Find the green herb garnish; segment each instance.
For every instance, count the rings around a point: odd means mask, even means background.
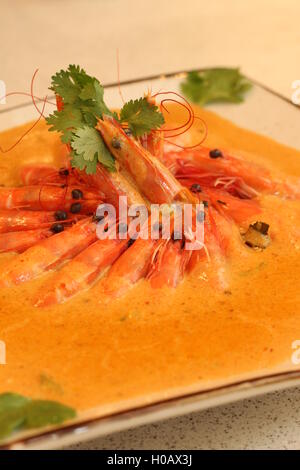
[[[145,98],[141,98],[136,100],[132,100],[124,104],[123,108],[121,109],[119,121],[122,123],[127,122],[129,127],[131,131],[134,136],[141,136],[150,132],[154,129],[161,127],[164,123],[164,119],[163,115],[159,112],[158,107],[151,103]]]
[[[72,165],[89,173],[95,173],[97,162],[102,163],[105,167],[111,171],[115,170],[114,159],[105,146],[100,134],[94,129],[98,118],[102,118],[103,114],[112,115],[111,111],[107,107],[104,102],[104,89],[97,79],[86,74],[86,72],[78,66],[70,65],[66,71],[62,70],[52,77],[51,90],[63,100],[63,109],[52,114],[46,119],[51,131],[57,131],[61,133],[61,142],[70,144],[72,151]],[[87,144],[93,136],[91,144]],[[83,143],[80,145],[80,139]]]
[[[76,412],[71,408],[54,401],[42,400],[34,400],[15,393],[5,393],[0,395],[0,439],[3,439],[9,436],[15,431],[20,430],[24,430],[41,427],[48,425],[60,424],[63,422],[76,416]]]
[[[77,166],[81,166],[81,163],[83,160],[85,165],[96,165],[97,161],[101,162],[109,171],[114,171],[114,163],[112,157],[103,140],[99,132],[95,128],[86,126],[76,130],[72,136],[71,143],[74,153],[74,157],[76,160],[80,156],[81,162],[79,159]]]
[[[239,69],[233,68],[214,68],[198,72],[190,72],[181,84],[181,90],[184,95],[193,102],[200,105],[222,102],[233,103],[239,103],[243,101],[245,93],[253,86],[240,72]]]
[[[104,114],[112,116],[121,123],[126,123],[134,136],[137,137],[146,134],[159,127],[164,123],[164,118],[156,106],[148,102],[146,98],[130,101],[124,105],[120,112],[120,118],[116,113],[112,113],[104,102],[104,89],[97,79],[88,75],[80,66],[70,65],[67,70],[62,70],[52,77],[51,90],[63,100],[63,110],[55,111],[46,119],[51,131],[57,131],[61,133],[61,139],[63,143],[68,143],[72,150],[72,165],[89,173],[95,173],[98,161],[110,171],[115,171],[115,163],[100,134],[95,128],[98,119],[102,118]]]

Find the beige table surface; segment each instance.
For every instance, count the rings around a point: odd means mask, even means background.
[[[4,80],[8,91],[28,91],[33,71],[39,67],[39,74],[36,81],[36,94],[45,95],[51,74],[70,63],[78,63],[100,78],[104,84],[117,81],[117,69],[116,50],[119,48],[121,80],[176,71],[217,65],[240,66],[247,75],[288,98],[291,97],[293,80],[300,79],[300,0],[294,0],[184,0],[54,0],[47,2],[35,0],[0,0],[1,25],[0,30],[0,80]],[[280,448],[300,449],[299,389],[277,393],[249,400],[117,434],[79,445],[73,448],[109,448],[113,449],[142,448]],[[29,99],[23,97],[10,99],[5,106],[9,107]]]
[[[27,90],[33,73],[36,68],[40,69],[36,84],[38,91],[43,95],[49,84],[49,78],[57,69],[71,63],[78,63],[100,78],[104,84],[117,81],[116,50],[119,48],[121,80],[129,79],[167,72],[218,65],[241,66],[246,74],[290,98],[292,81],[300,78],[300,4],[299,0],[138,0],[54,0],[47,2],[40,0],[0,0],[1,25],[0,30],[0,79],[5,81],[9,90]],[[9,103],[16,103],[14,97]]]

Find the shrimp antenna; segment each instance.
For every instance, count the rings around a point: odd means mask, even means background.
[[[33,104],[35,108],[42,118],[43,116],[44,118],[43,111],[41,112],[37,106],[34,95],[33,91],[34,83],[35,78],[39,70],[40,69],[36,69],[32,77],[30,90],[30,94],[32,99]]]
[[[159,132],[170,133],[176,131],[180,131],[174,134],[165,136],[164,141],[179,148],[184,149],[192,149],[197,147],[201,145],[206,139],[208,134],[208,130],[206,122],[200,117],[195,115],[194,111],[190,103],[183,96],[178,93],[172,91],[168,91],[162,92],[160,91],[152,95],[152,99],[162,95],[172,95],[183,100],[181,101],[173,97],[171,98],[165,98],[161,101],[160,105],[161,109],[168,113],[169,112],[165,105],[166,102],[170,102],[178,104],[188,111],[188,116],[187,121],[183,124],[179,126],[173,128],[167,129],[159,129]],[[203,125],[204,129],[204,135],[202,139],[194,145],[189,146],[185,146],[177,144],[169,140],[168,139],[180,136],[190,130],[194,123],[196,119],[200,121]]]
[[[123,103],[124,105],[125,103],[125,101],[122,92],[120,82],[120,65],[119,54],[119,50],[118,47],[116,51],[117,67],[117,72],[118,90],[119,94]]]
[[[43,105],[42,110],[39,117],[38,118],[29,129],[27,129],[12,146],[4,150],[1,145],[0,148],[0,152],[3,153],[7,153],[13,149],[23,140],[25,136],[31,132],[35,126],[36,126],[43,116],[43,114],[45,107],[47,99],[47,95],[43,101]]]
[[[48,100],[47,94],[44,99],[35,96],[33,92],[34,81],[39,69],[36,69],[33,75],[31,82],[30,93],[22,92],[11,92],[4,95],[1,99],[14,95],[29,96],[31,97],[34,107],[38,111],[39,115],[38,119],[34,122],[32,126],[28,129],[18,138],[16,142],[6,149],[3,149],[0,144],[0,153],[7,153],[12,150],[23,140],[25,136],[29,134],[38,123],[43,116],[44,118],[44,112],[46,104],[47,103],[55,106],[55,104]],[[36,103],[36,99],[43,102],[42,110],[39,109]]]

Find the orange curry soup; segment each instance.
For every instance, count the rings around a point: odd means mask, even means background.
[[[216,288],[213,273],[208,261],[204,261],[175,289],[168,288],[152,289],[146,280],[141,280],[124,296],[108,303],[102,301],[97,284],[63,304],[41,309],[33,307],[31,300],[41,289],[46,289],[48,279],[55,275],[55,270],[25,285],[0,290],[0,339],[6,343],[7,365],[0,365],[0,392],[17,392],[31,397],[57,400],[81,410],[97,407],[113,410],[125,407],[124,403],[141,404],[257,376],[295,368],[291,362],[292,342],[300,338],[300,223],[300,201],[286,200],[266,195],[259,198],[263,209],[259,219],[269,224],[272,243],[263,251],[255,251],[247,247],[239,240],[232,241],[226,267],[230,285],[226,290]],[[270,169],[300,177],[300,152],[240,128],[208,111],[198,110],[210,129],[205,146],[225,148],[237,156],[241,155]],[[20,183],[20,169],[22,165],[36,162],[61,166],[60,160],[64,151],[58,135],[48,132],[45,123],[40,123],[19,146],[1,158],[0,184],[12,186]],[[1,133],[1,145],[8,147],[28,125]],[[0,258],[0,269],[7,259],[17,255],[4,253]]]

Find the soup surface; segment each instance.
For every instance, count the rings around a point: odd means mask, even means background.
[[[0,365],[0,393],[10,391],[37,398],[52,399],[61,401],[80,410],[96,407],[113,410],[125,407],[125,403],[147,403],[186,392],[199,390],[261,374],[293,369],[291,358],[293,341],[300,339],[300,200],[290,200],[267,195],[260,197],[263,210],[259,218],[270,225],[271,245],[263,251],[254,251],[244,245],[240,239],[232,239],[226,269],[228,285],[225,289],[216,288],[215,275],[208,261],[204,261],[175,289],[168,288],[152,289],[146,280],[142,280],[120,299],[104,302],[97,284],[62,305],[40,309],[33,307],[31,300],[40,289],[45,289],[54,272],[49,272],[37,280],[16,287],[0,289],[0,339],[6,343],[7,365]],[[300,177],[300,152],[238,127],[208,111],[198,110],[207,123],[209,131],[206,146],[225,148],[235,155],[244,157],[277,172]],[[20,183],[20,167],[25,164],[40,163],[61,165],[64,151],[57,135],[48,132],[45,124],[41,123],[15,149],[1,159],[0,184],[12,186]],[[1,144],[5,147],[12,143],[22,133],[23,127],[1,133]],[[0,257],[0,269],[6,262],[13,254],[5,254]],[[183,120],[179,112],[174,109],[172,120]]]

